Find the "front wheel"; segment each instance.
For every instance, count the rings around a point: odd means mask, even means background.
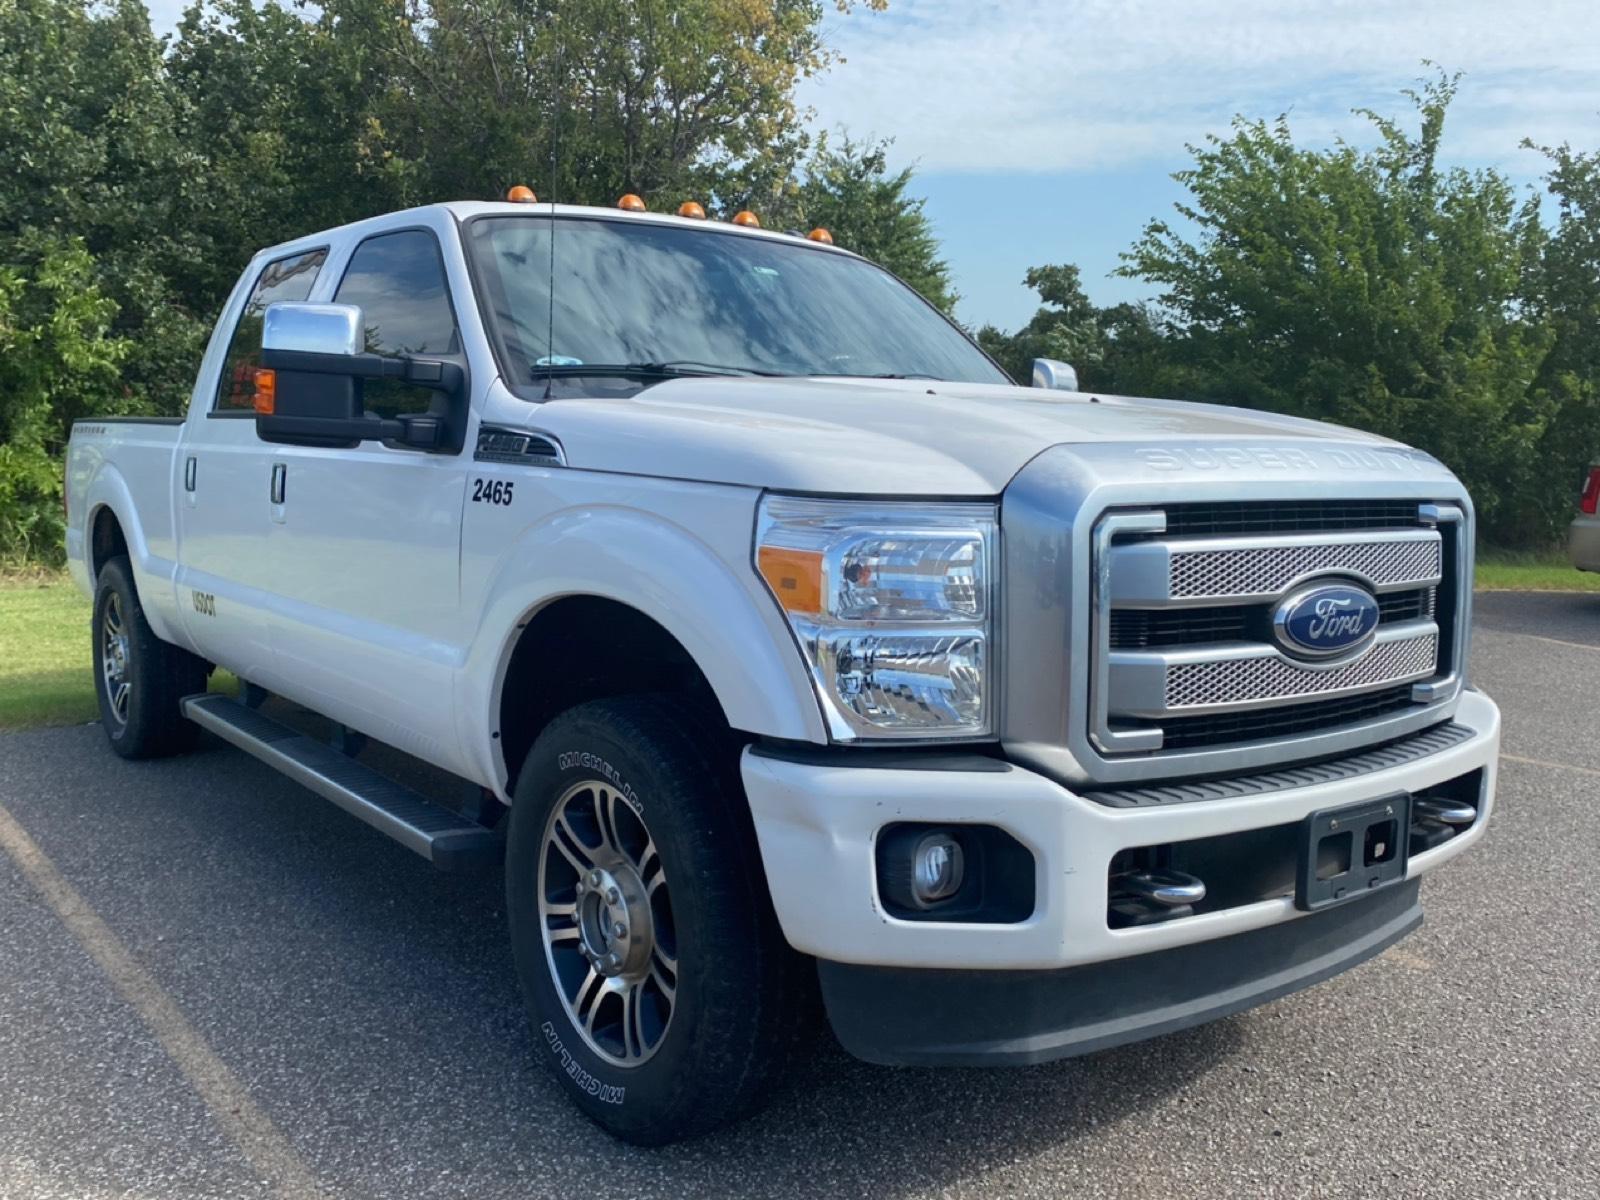
[[[539,737],[518,780],[508,833],[507,894],[514,954],[540,1049],[580,1108],[610,1132],[637,1144],[659,1144],[705,1133],[751,1112],[788,1058],[800,1030],[803,961],[784,943],[769,901],[749,816],[720,741],[680,698],[644,696],[585,703],[555,719]]]
[[[204,690],[208,669],[202,660],[179,647],[160,641],[147,622],[134,584],[129,560],[121,555],[106,562],[98,573],[92,621],[94,671],[101,722],[113,750],[123,758],[138,759],[174,754],[193,747],[199,728],[183,716],[179,703],[184,696]]]

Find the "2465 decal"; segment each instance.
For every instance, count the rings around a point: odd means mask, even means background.
[[[514,481],[490,480],[478,478],[473,481],[473,502],[501,505],[511,505],[513,498]]]

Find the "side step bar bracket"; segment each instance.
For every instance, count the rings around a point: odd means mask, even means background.
[[[185,716],[431,861],[438,869],[455,870],[490,865],[502,859],[503,841],[496,832],[438,804],[330,747],[221,694],[198,694],[181,701]]]

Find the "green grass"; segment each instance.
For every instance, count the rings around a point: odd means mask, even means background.
[[[90,625],[91,605],[62,573],[33,572],[26,574],[0,574],[0,730],[80,723],[99,718],[92,672]],[[212,690],[235,694],[238,682],[230,673],[218,670],[207,685]]]
[[[90,604],[63,575],[0,577],[0,729],[81,722],[96,718],[97,706],[91,673]]]
[[[1480,589],[1538,591],[1567,591],[1600,592],[1600,574],[1581,572],[1572,567],[1564,552],[1546,553],[1522,553],[1499,551],[1480,551],[1476,567],[1476,587]]]

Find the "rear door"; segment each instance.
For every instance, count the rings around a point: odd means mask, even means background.
[[[230,300],[200,373],[173,473],[179,536],[178,604],[186,629],[200,653],[249,679],[264,683],[271,672],[271,654],[266,635],[265,613],[271,606],[274,583],[265,554],[270,471],[266,444],[257,439],[254,424],[254,372],[259,363],[263,311],[269,303],[309,299],[329,256],[328,246],[314,246],[255,264]]]
[[[459,604],[459,548],[467,456],[424,452],[369,440],[351,448],[271,446],[268,454],[278,473],[281,501],[261,494],[260,516],[271,528],[266,565],[273,581],[272,641],[281,691],[326,714],[436,763],[447,765],[456,757],[450,699],[464,638]],[[362,307],[369,352],[426,355],[466,363],[440,241],[455,231],[443,215],[427,224],[373,233],[354,244],[330,300]],[[394,379],[366,383],[366,410],[387,416],[426,410],[435,394]]]

